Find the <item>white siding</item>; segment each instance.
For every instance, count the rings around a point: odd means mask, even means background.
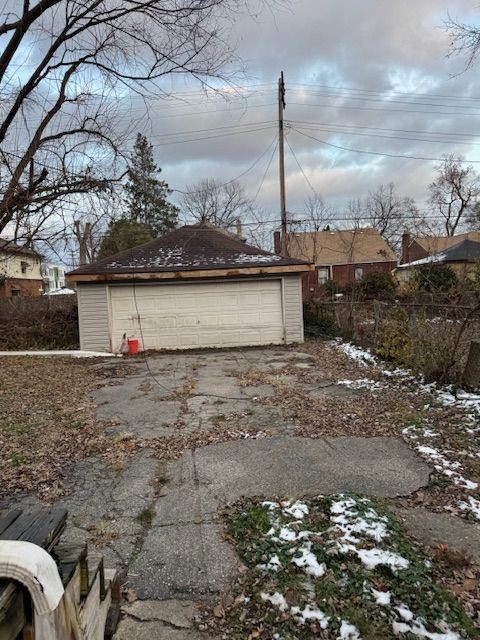
[[[301,275],[285,275],[283,279],[284,301],[285,327],[286,343],[289,344],[304,341],[303,318],[302,290],[301,285]]]
[[[80,336],[80,347],[85,350],[104,351],[111,351],[109,323],[108,287],[104,284],[86,284],[78,283],[77,293],[78,297],[79,328]]]

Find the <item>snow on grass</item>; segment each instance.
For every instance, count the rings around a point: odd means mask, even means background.
[[[234,534],[245,554],[243,558],[248,566],[250,557],[256,570],[252,578],[253,597],[250,606],[255,607],[249,619],[271,626],[272,637],[291,637],[292,623],[298,626],[298,638],[314,637],[303,633],[310,633],[333,640],[361,640],[360,630],[352,623],[358,619],[380,626],[382,639],[400,636],[433,640],[459,640],[470,636],[467,615],[458,613],[459,605],[453,606],[446,591],[439,586],[432,590],[432,563],[420,548],[402,533],[399,525],[370,499],[344,494],[328,497],[321,496],[300,502],[264,501],[259,504],[263,512],[259,513],[257,500],[251,501],[251,511],[242,511],[240,523],[244,526]]]
[[[278,572],[282,567],[279,557],[275,553],[266,563],[260,564],[257,565],[258,568],[267,571],[271,571]]]
[[[420,445],[415,448],[419,453],[429,461],[433,463],[436,470],[441,473],[452,479],[454,483],[467,489],[474,490],[478,488],[478,483],[469,480],[463,477],[458,471],[461,467],[461,465],[458,461],[452,462],[436,449],[432,447],[423,445]]]
[[[375,598],[375,603],[384,606],[390,606],[391,602],[391,593],[389,592],[379,591],[372,588],[371,592]]]
[[[331,516],[330,519],[334,525],[342,534],[339,539],[346,543],[352,542],[357,544],[359,541],[358,535],[367,537],[379,542],[388,535],[387,526],[388,518],[381,516],[372,508],[368,508],[361,514],[358,509],[359,505],[368,505],[370,501],[363,499],[356,499],[346,496],[341,496],[341,498],[333,502],[330,509]]]
[[[354,389],[369,389],[373,391],[383,389],[389,386],[385,383],[384,383],[367,378],[361,378],[363,379],[351,380],[347,379],[338,381],[337,384],[348,387]]]
[[[426,629],[424,622],[421,618],[415,616],[413,612],[404,604],[401,604],[394,609],[400,619],[394,620],[392,626],[395,635],[399,635],[409,633],[421,638],[426,638],[430,640],[460,640],[461,637],[455,632],[451,631],[446,623],[440,623],[439,626],[444,628],[442,632],[431,632]]]
[[[311,543],[307,541],[302,546],[300,549],[295,551],[296,554],[298,550],[299,555],[295,555],[292,559],[292,563],[301,568],[309,575],[313,576],[314,578],[318,578],[324,575],[326,571],[326,565],[323,563],[319,563],[315,555],[311,550]]]
[[[472,496],[468,496],[466,501],[462,501],[458,503],[458,507],[463,511],[468,511],[472,513],[476,519],[480,520],[480,500],[479,500]]]
[[[293,516],[295,519],[300,520],[304,518],[309,512],[307,505],[303,502],[297,501],[292,504],[289,502],[282,502],[283,512],[284,514]]]
[[[300,624],[304,624],[313,620],[314,621],[318,622],[321,629],[325,629],[328,627],[329,617],[324,614],[320,609],[311,607],[307,604],[303,610],[296,606],[292,607],[291,610],[292,615],[297,619]]]
[[[378,360],[369,351],[362,349],[351,343],[336,341],[335,343],[337,347],[352,359],[356,361],[363,366],[376,365]]]
[[[337,636],[337,640],[361,640],[360,634],[357,628],[353,625],[344,620],[343,619],[339,632],[339,636]]]
[[[462,389],[454,390],[452,386],[440,387],[434,383],[428,383],[404,369],[390,369],[370,352],[349,343],[344,343],[337,340],[332,343],[343,352],[363,366],[374,366],[385,376],[393,382],[408,383],[415,386],[420,393],[433,395],[439,403],[446,407],[455,407],[463,413],[462,425],[458,427],[467,435],[477,436],[480,431],[480,394],[470,393]],[[466,455],[472,458],[480,458],[480,453],[474,439],[469,448],[474,450],[463,452],[458,452],[432,445],[431,439],[437,439],[442,436],[425,426],[421,427],[415,426],[406,427],[403,431],[403,436],[427,462],[433,464],[435,470],[451,480],[454,484],[468,492],[478,491],[479,487],[478,483],[465,477],[461,461],[454,459],[461,455]],[[475,519],[480,520],[480,500],[473,496],[466,494],[463,500],[456,502],[456,507],[462,511],[470,513]],[[354,381],[340,381],[341,384],[347,383],[354,388],[369,388],[373,390],[378,389],[374,381],[365,378]]]
[[[289,610],[289,606],[284,596],[280,592],[276,592],[269,594],[262,592],[260,595],[263,601],[268,602],[279,609],[284,612]]]

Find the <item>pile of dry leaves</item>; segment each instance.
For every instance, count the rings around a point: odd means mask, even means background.
[[[95,419],[95,405],[90,393],[106,380],[102,368],[92,367],[93,361],[67,358],[31,357],[6,357],[2,359],[0,373],[0,499],[5,499],[24,492],[35,493],[47,501],[53,501],[63,493],[63,479],[70,464],[88,455],[106,450],[110,444],[105,432],[106,423]],[[122,377],[129,369],[121,366],[105,369],[109,378]]]

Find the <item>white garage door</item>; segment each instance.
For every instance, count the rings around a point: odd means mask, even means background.
[[[148,285],[135,285],[135,297],[132,285],[110,286],[113,341],[114,348],[119,344],[124,333],[141,339],[137,315],[137,307],[140,319],[145,349],[179,349],[203,347],[220,347],[269,344],[282,344],[284,340],[281,280],[245,281],[246,282]]]

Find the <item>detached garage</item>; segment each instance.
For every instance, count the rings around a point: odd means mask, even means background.
[[[142,245],[90,265],[86,265],[68,274],[67,280],[77,284],[79,311],[80,347],[89,350],[118,350],[124,334],[139,339],[141,349],[186,349],[208,347],[225,347],[291,343],[303,341],[301,274],[312,269],[311,265],[299,260],[274,255],[247,244],[234,235],[206,224],[197,224],[183,227]]]

